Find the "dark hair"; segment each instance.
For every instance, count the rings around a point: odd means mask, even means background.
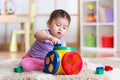
[[[48,23],[52,21],[54,19],[62,17],[62,18],[66,18],[68,21],[70,25],[71,19],[71,18],[69,14],[64,10],[60,9],[57,9],[52,12],[48,21]]]

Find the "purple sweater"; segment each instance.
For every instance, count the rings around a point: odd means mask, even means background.
[[[35,40],[35,41],[28,52],[30,55],[30,56],[44,60],[46,55],[49,51],[53,50],[53,46],[54,47],[49,40],[37,40],[39,39]],[[62,46],[64,44],[64,40],[62,36],[61,38],[59,38],[61,42]],[[46,31],[49,35],[50,33],[49,29],[46,29]],[[44,35],[44,34],[43,33],[43,35]]]

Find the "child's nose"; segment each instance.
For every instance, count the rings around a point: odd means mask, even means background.
[[[62,27],[60,27],[59,30],[62,30]]]

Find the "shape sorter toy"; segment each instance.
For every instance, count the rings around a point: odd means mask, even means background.
[[[64,46],[55,46],[52,51],[48,52],[48,53],[45,58],[44,65],[44,72],[52,74],[67,74],[71,75],[73,74],[77,74],[81,71],[83,64],[83,63],[82,59],[79,53],[75,51],[77,50],[76,49],[72,47]]]

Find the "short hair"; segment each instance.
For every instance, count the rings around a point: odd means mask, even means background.
[[[64,10],[60,9],[57,9],[52,12],[48,21],[48,23],[52,21],[54,19],[62,17],[62,18],[66,18],[68,21],[70,25],[71,19],[71,18],[69,14]]]

